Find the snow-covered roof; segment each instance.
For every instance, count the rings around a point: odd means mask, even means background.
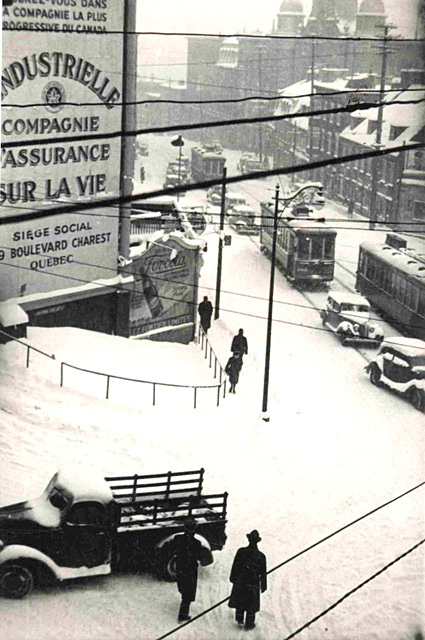
[[[283,90],[279,92],[281,98],[278,102],[273,115],[277,116],[292,113],[299,113],[305,107],[307,110],[310,106],[310,99],[309,95],[311,91],[311,81],[303,80],[287,87]],[[297,128],[308,130],[309,126],[308,117],[300,117],[293,120]]]
[[[404,355],[410,357],[414,357],[425,356],[425,341],[418,339],[414,338],[397,336],[398,337],[386,338],[381,347],[387,346],[391,347],[395,349]]]
[[[386,148],[393,146],[399,146],[405,142],[409,142],[423,128],[425,119],[425,107],[424,103],[414,104],[407,103],[413,98],[410,91],[402,91],[396,94],[385,94],[384,103],[390,102],[384,108],[381,141]],[[378,115],[378,107],[365,110],[358,110],[351,113],[351,124],[341,132],[340,137],[364,146],[373,147],[376,141],[376,131],[368,132],[370,121],[377,121]],[[405,128],[391,141],[392,127]],[[425,90],[421,92],[415,92],[414,98],[419,100],[425,98]],[[390,101],[405,102],[407,104],[391,104]],[[353,121],[357,117],[359,124],[353,127]]]
[[[237,205],[232,209],[232,213],[255,213],[255,210],[249,205]]]
[[[120,274],[110,279],[102,279],[80,286],[44,292],[35,293],[20,297],[11,298],[6,302],[29,305],[31,303],[47,299],[66,297],[79,296],[81,293],[96,294],[97,291],[100,294],[104,293],[104,289],[108,288],[116,290],[119,285],[124,285],[133,282],[133,276],[124,276]]]
[[[26,313],[19,304],[10,301],[0,302],[0,324],[5,328],[17,325],[28,323],[29,321],[28,315]]]
[[[328,296],[332,298],[339,304],[346,303],[348,304],[363,305],[370,307],[370,304],[366,298],[360,295],[348,292],[335,292],[331,291]]]
[[[68,493],[72,496],[74,502],[84,500],[97,500],[103,503],[109,503],[113,498],[111,490],[99,471],[89,467],[83,467],[79,465],[64,468],[56,473],[53,479],[54,485]]]

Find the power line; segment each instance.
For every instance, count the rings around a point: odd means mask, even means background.
[[[105,284],[100,282],[57,273],[23,266],[1,261],[0,266],[2,265],[13,268],[37,273],[49,276],[53,276],[86,284],[95,285],[100,288],[110,289],[117,292],[127,291],[137,295],[145,295],[141,292],[136,291],[132,288],[128,288],[123,285],[113,285]],[[326,328],[274,318],[273,322],[296,327],[310,329],[325,332],[329,332]],[[221,311],[258,319],[265,320],[268,318],[256,314],[228,309],[221,308]],[[157,297],[166,300],[170,300],[174,302],[182,302],[181,299],[170,296],[158,295]],[[405,324],[402,326],[413,329],[422,328],[422,325]],[[198,303],[191,301],[183,301],[188,305],[194,307]],[[155,276],[156,279],[168,282],[174,282],[169,280]],[[100,266],[94,265],[94,268],[107,268]],[[375,322],[383,322],[381,319]],[[124,272],[127,274],[130,272]],[[130,275],[134,275],[132,272]]]
[[[183,105],[194,105],[225,104],[242,103],[252,101],[259,101],[270,102],[284,100],[297,100],[303,98],[316,97],[322,97],[327,98],[336,96],[353,95],[367,95],[380,94],[380,90],[370,89],[362,89],[355,88],[345,90],[325,92],[320,92],[292,95],[274,95],[270,96],[256,95],[238,98],[202,100],[177,100],[165,98],[141,100],[129,102],[115,102],[113,106],[172,104]],[[12,108],[22,108],[45,107],[45,103],[41,102],[35,103],[18,103],[2,104],[1,108],[5,109]],[[64,106],[95,107],[102,110],[103,106],[97,102],[75,102],[67,101],[60,104]],[[395,93],[399,94],[407,92],[425,93],[425,88],[399,89],[386,89],[385,94]],[[399,102],[390,102],[384,104],[389,107],[392,104],[412,104],[404,100]],[[358,108],[362,108],[361,104]]]
[[[160,189],[132,195],[98,199],[73,205],[64,205],[44,211],[39,211],[33,214],[21,214],[0,218],[0,225],[26,221],[33,219],[40,219],[54,215],[65,214],[90,210],[121,203],[128,203],[156,197],[162,195],[174,195],[183,191],[191,191],[208,188],[217,185],[222,185],[222,179],[218,178],[185,185],[183,187]],[[242,176],[231,176],[226,179],[226,184],[250,181],[268,176],[292,174],[311,169],[338,165],[350,161],[387,155],[393,153],[404,152],[425,147],[425,143],[413,143],[394,147],[334,158],[329,158],[285,168],[278,168],[265,171],[258,171]]]
[[[336,531],[325,537],[291,557],[279,565],[278,565],[266,573],[268,575],[277,569],[297,558],[317,546],[346,529],[373,514],[385,507],[419,488],[425,484],[425,482],[421,482],[421,483],[409,490],[385,503],[351,522]],[[175,628],[158,638],[156,640],[163,640],[176,632],[188,624],[192,624],[196,620],[202,617],[211,611],[220,606],[229,600],[231,596],[228,596],[197,615],[193,616],[191,620]],[[285,640],[289,640],[287,637]]]
[[[352,589],[346,593],[329,607],[313,618],[288,636],[286,636],[284,640],[290,640],[321,618],[326,615],[340,604],[346,599],[362,588],[370,582],[386,571],[392,566],[411,553],[424,543],[425,543],[425,539],[423,539],[405,552],[383,567],[378,571]]]
[[[152,127],[145,129],[139,129],[123,132],[124,131],[107,132],[96,134],[72,136],[58,136],[50,138],[34,139],[27,141],[16,141],[3,143],[1,147],[6,149],[27,146],[46,145],[54,143],[65,143],[90,140],[100,140],[116,138],[131,137],[142,134],[155,133],[178,132],[207,128],[226,127],[233,125],[273,122],[284,120],[291,120],[295,118],[301,118],[340,113],[349,113],[360,110],[367,110],[387,106],[415,104],[425,103],[425,98],[415,100],[394,100],[390,102],[362,103],[328,109],[322,109],[293,114],[286,114],[270,116],[262,116],[243,118],[234,118],[229,120],[209,121],[200,123],[182,124],[167,126]]]
[[[379,42],[384,39],[380,37],[352,36],[300,35],[284,35],[274,34],[218,33],[188,32],[139,31],[111,30],[103,30],[94,34],[85,32],[72,32],[73,37],[78,36],[85,37],[89,36],[97,38],[107,35],[132,35],[178,37],[200,37],[225,39],[230,38],[251,39],[290,40],[301,41],[305,40],[334,41],[375,42]],[[45,32],[41,31],[35,31],[29,28],[23,27],[16,29],[3,26],[3,32],[25,32],[30,31],[32,35],[37,35],[45,37]],[[393,38],[394,42],[423,42],[425,40],[421,38],[404,38]],[[70,35],[69,31],[62,29],[57,29],[54,34],[63,34]]]

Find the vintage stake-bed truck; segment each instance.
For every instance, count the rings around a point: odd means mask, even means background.
[[[200,565],[207,566],[213,562],[212,551],[222,549],[225,543],[227,494],[202,495],[203,470],[139,476],[103,477],[93,470],[71,468],[57,472],[39,498],[0,508],[0,591],[5,597],[22,598],[32,590],[34,583],[55,579],[60,581],[87,576],[103,575],[120,570],[135,571],[150,570],[167,579],[175,579],[175,536],[183,530],[185,521],[190,517],[197,522],[196,536],[201,542],[205,552]]]

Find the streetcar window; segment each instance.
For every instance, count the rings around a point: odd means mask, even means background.
[[[304,260],[306,260],[310,258],[310,247],[311,243],[310,241],[310,237],[301,235],[298,239],[298,258]]]
[[[323,238],[321,237],[313,237],[312,240],[312,253],[311,258],[314,260],[318,260],[322,258],[323,256]]]
[[[373,281],[375,276],[375,262],[369,257],[368,257],[366,269],[366,276],[369,280]]]
[[[329,236],[328,236],[323,240],[325,240],[324,245],[324,257],[329,260],[333,259],[334,255],[334,241],[333,237]]]
[[[413,311],[417,312],[418,311],[419,301],[419,289],[416,285],[411,285],[411,292],[410,307]]]

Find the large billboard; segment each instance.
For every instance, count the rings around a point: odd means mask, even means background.
[[[55,207],[86,202],[119,194],[121,141],[119,137],[101,138],[102,134],[121,132],[121,124],[123,37],[125,0],[53,0],[36,3],[32,0],[16,0],[9,6],[3,6],[2,79],[2,145],[0,200],[0,301],[13,297],[84,285],[88,281],[113,278],[116,272],[118,249],[118,207],[105,207],[80,213],[54,214]],[[70,136],[89,136],[82,140],[66,142]],[[7,148],[4,144],[16,142],[20,145]]]
[[[196,310],[195,306],[198,274],[198,262],[199,246],[185,246],[182,239],[180,244],[175,240],[171,240],[162,246],[153,243],[147,251],[138,258],[134,258],[132,266],[134,277],[134,290],[131,295],[130,310],[130,336],[135,336],[176,327],[194,321]],[[173,250],[177,252],[175,257],[170,254]]]

